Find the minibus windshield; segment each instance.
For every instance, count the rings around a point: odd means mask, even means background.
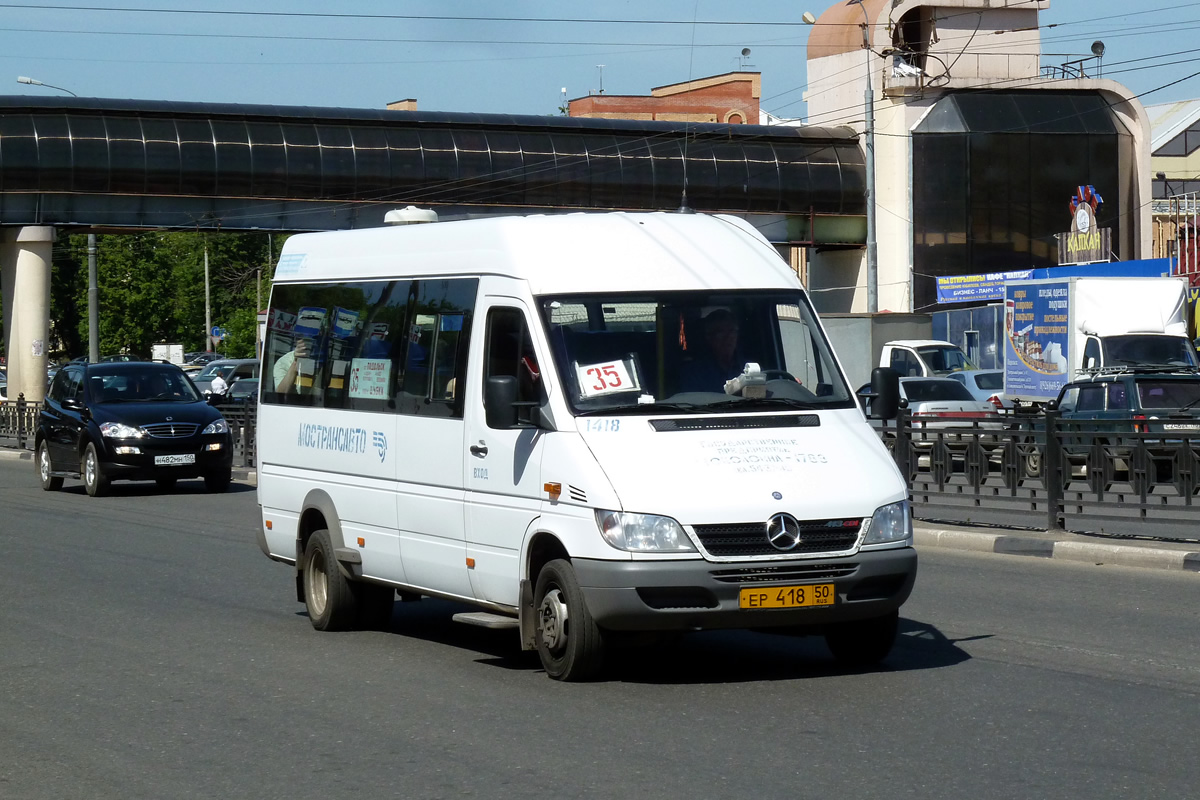
[[[846,408],[855,405],[806,297],[801,292],[777,291],[677,292],[559,296],[538,299],[550,347],[569,402],[575,413],[741,412],[755,410]]]

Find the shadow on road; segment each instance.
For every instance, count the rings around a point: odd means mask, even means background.
[[[844,675],[849,672],[835,663],[821,636],[797,636],[746,631],[708,631],[676,635],[654,644],[619,644],[610,650],[603,680],[653,684],[729,683],[804,679]],[[477,610],[470,606],[427,598],[417,602],[396,602],[388,632],[478,653],[477,663],[509,670],[537,672],[542,671],[536,652],[520,650],[516,630],[492,630],[453,622],[451,617],[458,612]],[[890,672],[937,669],[952,666],[971,658],[965,651],[930,624],[902,617],[895,647],[877,671]]]
[[[106,498],[139,497],[158,495],[170,495],[209,494],[202,479],[180,479],[171,489],[161,489],[153,482],[114,482],[109,486],[106,494],[93,500],[101,501]],[[68,480],[59,491],[67,494],[86,495],[85,486],[80,482]],[[227,487],[227,493],[231,494],[255,492],[256,486],[234,482]]]

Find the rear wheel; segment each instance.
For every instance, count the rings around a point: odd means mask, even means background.
[[[570,562],[562,559],[547,562],[538,575],[534,596],[537,650],[543,666],[550,678],[565,681],[584,681],[595,677],[603,666],[604,644],[601,631],[591,616]]]
[[[303,577],[305,602],[313,628],[324,631],[337,631],[353,629],[359,613],[358,602],[350,582],[342,573],[335,557],[334,550],[328,531],[322,528],[312,534],[306,547]]]
[[[87,494],[92,497],[102,496],[107,493],[110,483],[108,478],[103,469],[94,443],[89,443],[81,460],[81,470]]]
[[[38,445],[37,458],[37,466],[42,489],[45,491],[52,491],[59,490],[63,484],[63,478],[51,476],[52,466],[46,442],[44,440]]]
[[[838,663],[843,666],[853,668],[865,668],[877,665],[889,654],[894,644],[898,627],[898,611],[894,611],[886,615],[870,619],[840,624],[827,630],[825,634],[826,643]]]

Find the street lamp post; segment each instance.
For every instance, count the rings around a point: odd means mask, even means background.
[[[875,314],[878,310],[878,269],[876,221],[874,96],[872,78],[872,50],[870,38],[870,20],[862,0],[850,0],[850,4],[858,4],[864,15],[864,21],[862,25],[863,45],[866,56],[866,86],[864,94],[865,125],[864,138],[866,182],[865,198],[866,208],[867,311]],[[815,17],[808,11],[801,17],[805,24],[812,25],[816,23]]]
[[[67,89],[42,82],[42,81],[26,76],[20,76],[16,79],[18,83],[37,86],[45,86],[45,87],[59,90],[76,97],[79,95]]]

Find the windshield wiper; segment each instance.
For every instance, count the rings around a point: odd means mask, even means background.
[[[774,397],[770,398],[744,398],[727,403],[720,404],[717,408],[721,411],[736,411],[748,408],[763,408],[779,406],[796,409],[807,410],[826,407],[824,403],[817,403],[782,397]]]
[[[703,413],[709,409],[709,405],[681,402],[654,402],[652,403],[626,404],[597,409],[584,410],[577,412],[576,416],[592,416],[612,414],[645,413]]]

